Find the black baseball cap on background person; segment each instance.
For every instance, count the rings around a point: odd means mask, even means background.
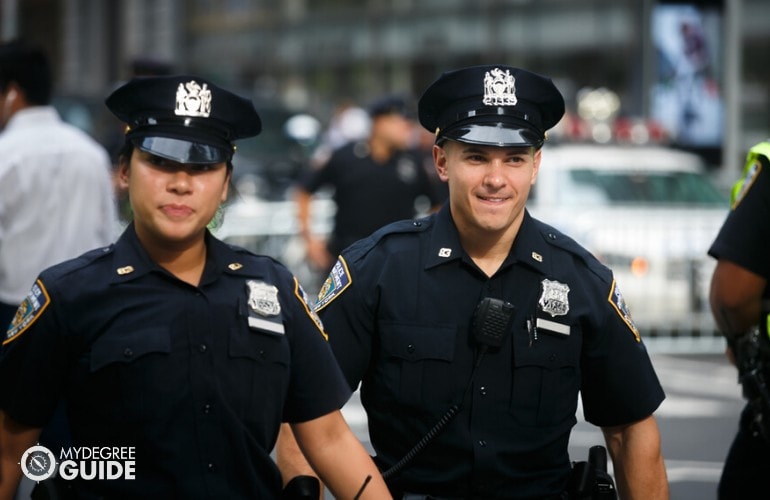
[[[261,120],[251,101],[221,88],[205,79],[187,75],[135,78],[115,90],[105,101],[109,110],[128,126],[126,137],[140,150],[181,163],[196,164],[218,163],[230,160],[235,150],[234,140],[258,135],[261,130]]]
[[[466,143],[497,146],[542,146],[546,136],[546,131],[558,123],[565,111],[564,98],[550,79],[523,69],[502,65],[482,65],[445,72],[427,88],[418,102],[418,115],[420,123],[428,130],[436,134],[436,140],[449,139]]]

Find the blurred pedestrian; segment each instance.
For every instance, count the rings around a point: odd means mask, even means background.
[[[414,122],[410,115],[407,101],[402,97],[389,95],[376,100],[368,109],[371,121],[370,132],[366,140],[351,142],[335,150],[326,164],[320,168],[311,170],[297,183],[295,193],[300,231],[306,246],[309,261],[320,271],[327,272],[341,250],[387,223],[416,216],[415,204],[420,196],[426,197],[429,205],[438,205],[442,200],[435,195],[430,180],[421,164],[421,158],[412,148]],[[337,207],[332,233],[326,242],[314,234],[311,226],[313,193],[323,187],[333,188],[333,198]]]
[[[322,289],[316,308],[329,333],[330,344],[351,388],[360,387],[375,458],[394,496],[413,499],[513,499],[614,498],[612,478],[606,473],[606,455],[594,453],[596,459],[571,468],[568,446],[580,395],[586,421],[601,427],[612,460],[620,498],[668,499],[668,490],[658,427],[653,414],[665,397],[644,345],[611,271],[569,237],[530,216],[525,206],[540,165],[546,133],[564,114],[564,99],[550,79],[504,64],[465,68],[445,73],[423,93],[418,106],[420,123],[434,134],[433,159],[439,176],[449,184],[449,202],[436,213],[418,220],[396,222],[343,250]],[[278,455],[293,456],[290,441],[280,440]],[[286,470],[303,471],[302,464],[293,464]]]
[[[110,161],[106,150],[84,132],[62,120],[51,103],[53,80],[49,60],[42,49],[18,40],[0,44],[0,196],[0,324],[7,327],[27,293],[30,285],[42,269],[108,243],[114,237],[117,225],[115,203],[110,177]]]
[[[770,288],[767,283],[770,278],[770,139],[756,145],[749,151],[743,177],[733,192],[732,208],[708,253],[717,260],[711,283],[710,304],[716,323],[727,340],[727,357],[741,369],[741,379],[744,385],[744,394],[749,400],[741,414],[739,428],[726,459],[719,485],[719,500],[754,498],[758,493],[767,489],[767,472],[770,467],[770,403],[767,383],[770,383],[770,341],[767,337],[770,318]],[[752,370],[742,369],[748,365]]]
[[[58,476],[59,483],[77,498],[280,498],[281,476],[270,455],[282,421],[290,423],[312,465],[338,498],[384,498],[389,494],[371,458],[344,421],[339,409],[351,395],[326,341],[322,324],[311,310],[296,279],[278,261],[221,243],[206,228],[228,194],[235,140],[258,135],[262,123],[251,102],[196,76],[174,76],[134,79],[113,92],[105,103],[128,126],[119,166],[119,181],[128,191],[134,219],[115,243],[42,271],[4,337],[0,363],[0,498],[7,499],[22,474],[43,480],[58,457],[81,457],[82,450],[104,450],[132,460],[118,477],[93,476],[94,465]],[[66,400],[73,445],[69,450],[41,450],[33,445],[60,397]],[[39,456],[27,462],[31,453],[49,452],[54,461]]]

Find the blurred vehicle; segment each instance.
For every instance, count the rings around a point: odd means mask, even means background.
[[[636,324],[646,334],[714,335],[715,329],[708,304],[710,278],[714,263],[706,253],[729,209],[728,197],[716,186],[697,155],[659,146],[617,146],[590,144],[545,145],[537,181],[528,206],[531,214],[565,232],[591,251],[612,270]]]
[[[284,200],[287,190],[298,176],[308,165],[310,156],[318,142],[322,126],[319,120],[309,114],[293,111],[276,103],[268,102],[256,102],[255,106],[262,120],[262,131],[257,137],[236,141],[237,153],[234,157],[233,183],[238,192],[245,197],[255,197],[265,200]]]

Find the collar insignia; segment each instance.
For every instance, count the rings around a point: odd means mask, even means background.
[[[134,270],[133,266],[128,265],[130,266],[127,266],[121,267],[116,270],[117,274],[123,276],[131,273],[135,271]]]
[[[248,304],[251,309],[258,314],[265,317],[270,316],[277,316],[281,311],[281,307],[277,297],[278,289],[274,286],[261,281],[250,280],[246,282],[249,295]]]
[[[543,258],[542,255],[536,252],[532,252],[531,256],[532,258],[533,259],[538,262],[543,262]]]
[[[509,69],[504,72],[500,68],[495,68],[490,71],[486,72],[484,79],[484,89],[483,104],[493,106],[515,106],[517,103],[517,98],[515,92],[515,78],[511,75]]]
[[[202,86],[193,80],[191,81],[185,84],[180,83],[177,89],[176,96],[176,101],[175,114],[179,116],[202,117],[209,117],[211,110],[212,95],[205,82]]]
[[[568,285],[555,281],[544,279],[541,283],[541,287],[542,293],[539,299],[538,304],[541,310],[551,315],[551,317],[567,315],[569,309],[568,294],[570,289]]]
[[[438,253],[438,256],[447,258],[451,256],[451,248],[441,248]]]
[[[240,269],[244,266],[240,263],[237,262],[233,263],[232,263],[227,266],[230,270],[235,271]]]

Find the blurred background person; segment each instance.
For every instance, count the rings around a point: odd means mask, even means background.
[[[110,176],[110,160],[106,150],[83,131],[62,121],[58,113],[50,104],[53,86],[50,62],[43,50],[17,39],[0,45],[0,151],[0,323],[7,325],[26,296],[30,285],[42,269],[110,242],[116,231],[115,203]]]
[[[429,200],[423,211],[427,211],[441,203],[442,199],[436,194],[430,179],[422,165],[422,157],[413,149],[415,124],[405,99],[399,96],[387,95],[373,102],[368,109],[371,122],[369,135],[365,140],[350,142],[334,151],[327,162],[320,168],[312,169],[297,182],[295,196],[300,230],[310,263],[320,271],[327,272],[341,250],[386,224],[399,220],[413,218],[420,210],[416,206],[420,198]],[[324,187],[333,187],[333,198],[337,207],[333,229],[328,241],[324,241],[313,234],[310,224],[313,193]]]
[[[767,285],[770,273],[770,161],[770,139],[754,146],[749,152],[743,178],[737,185],[733,193],[732,209],[708,253],[717,260],[711,283],[710,302],[715,321],[728,342],[727,355],[731,362],[738,365],[745,396],[749,401],[742,412],[738,430],[727,456],[718,488],[719,499],[751,498],[767,487],[767,471],[770,466],[770,416],[767,412],[770,402],[752,391],[753,386],[750,381],[754,375],[767,381],[770,376],[770,343],[766,336],[768,330],[770,289]],[[745,366],[757,366],[756,373],[746,373]]]

